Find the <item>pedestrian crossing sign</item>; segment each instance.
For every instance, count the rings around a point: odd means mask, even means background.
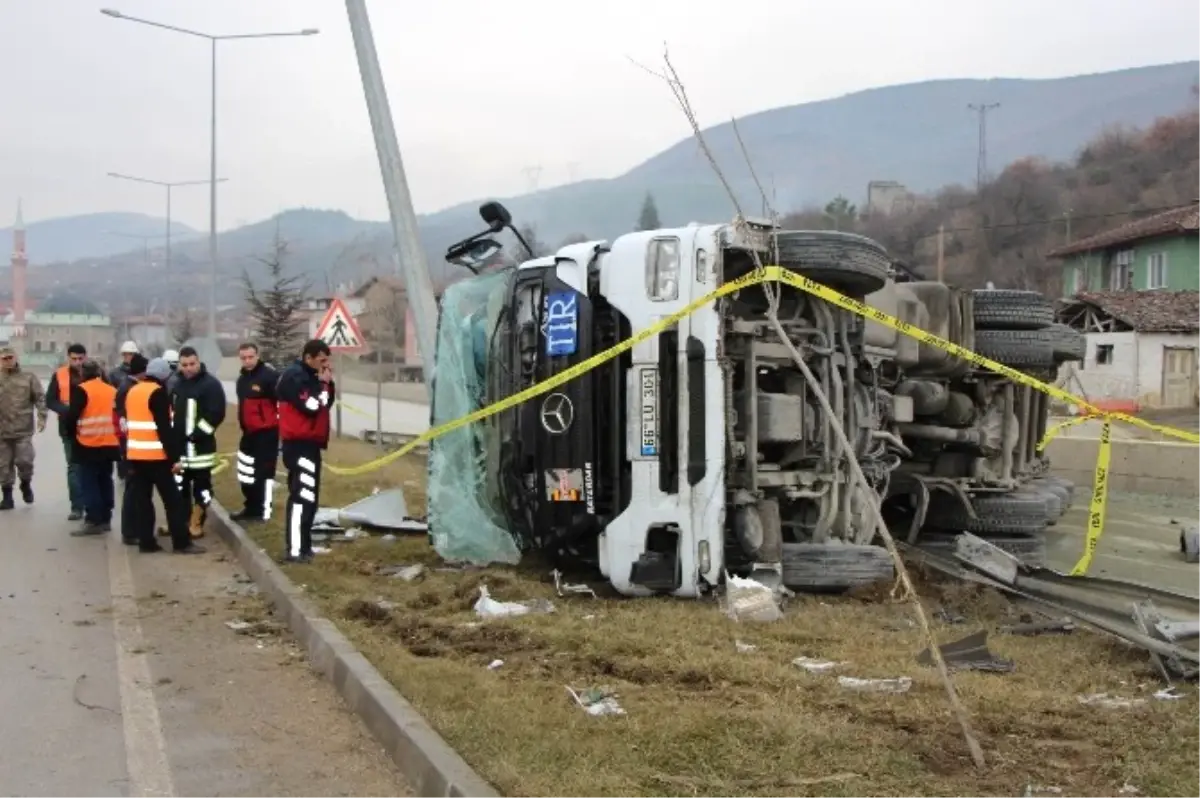
[[[365,349],[363,338],[357,324],[341,299],[335,297],[318,327],[317,337],[325,342],[333,352],[358,352]]]

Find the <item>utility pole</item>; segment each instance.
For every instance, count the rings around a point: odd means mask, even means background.
[[[527,181],[527,189],[529,193],[536,193],[539,184],[542,167],[541,165],[532,165],[525,167],[521,170]]]
[[[396,248],[398,264],[413,313],[427,392],[432,388],[437,319],[437,308],[428,267],[420,241],[417,220],[406,178],[366,7],[365,0],[346,0],[346,6],[387,200]]]
[[[989,111],[1000,107],[1000,103],[982,103],[980,104],[969,104],[967,107],[978,115],[978,145],[977,168],[977,192],[981,190],[987,179],[987,115]]]
[[[945,233],[944,224],[940,224],[938,229],[937,248],[937,281],[944,284],[944,235]]]

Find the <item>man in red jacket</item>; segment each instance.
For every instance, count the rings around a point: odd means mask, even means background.
[[[276,387],[279,377],[278,372],[260,360],[258,345],[248,342],[241,345],[238,352],[242,367],[236,386],[238,405],[238,420],[242,433],[237,454],[237,476],[244,499],[244,509],[230,516],[235,520],[245,522],[270,520],[272,512],[273,493],[279,445],[279,420],[276,399]]]
[[[285,562],[310,562],[313,558],[311,529],[319,499],[322,451],[327,447],[330,430],[330,408],[334,400],[335,388],[329,363],[331,349],[323,340],[313,339],[305,344],[300,358],[280,374],[277,389],[281,453],[288,472],[288,496],[285,531]]]

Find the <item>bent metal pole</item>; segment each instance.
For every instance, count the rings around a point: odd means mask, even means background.
[[[364,92],[389,209],[400,269],[407,293],[408,306],[413,314],[427,393],[431,389],[437,315],[437,309],[425,254],[420,242],[416,216],[408,186],[368,16],[365,0],[345,0]]]

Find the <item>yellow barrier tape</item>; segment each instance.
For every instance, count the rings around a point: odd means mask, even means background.
[[[1086,542],[1083,554],[1070,572],[1070,576],[1083,576],[1087,573],[1103,533],[1108,491],[1108,475],[1111,458],[1111,419],[1105,417],[1101,433],[1099,451],[1095,469],[1094,483],[1089,510]]]
[[[374,414],[367,412],[345,403],[339,399],[335,401],[335,406],[340,406],[344,409],[364,417],[370,418],[374,418]]]
[[[1096,418],[1095,416],[1089,415],[1080,415],[1059,423],[1047,429],[1043,437],[1034,448],[1037,453],[1042,453],[1052,440],[1067,429],[1085,422]]]
[[[1103,417],[1104,426],[1089,518],[1088,547],[1073,573],[1086,573],[1102,531],[1107,493],[1107,475],[1111,452],[1111,421],[1117,420],[1194,443],[1200,443],[1200,434],[1152,423],[1126,414],[1105,411],[1061,389],[985,357],[844,295],[826,286],[774,265],[748,274],[724,285],[633,335],[628,339],[569,368],[527,389],[464,416],[428,430],[391,453],[359,466],[343,468],[326,463],[325,468],[336,475],[355,476],[377,469],[405,456],[417,448],[447,433],[488,418],[548,392],[617,357],[682,320],[707,304],[742,289],[767,281],[782,282],[966,361],[1051,396],[1066,404],[1074,404],[1087,412],[1079,420],[1073,419],[1067,424],[1080,423],[1088,417]],[[1052,436],[1048,434],[1038,446],[1039,452]]]

